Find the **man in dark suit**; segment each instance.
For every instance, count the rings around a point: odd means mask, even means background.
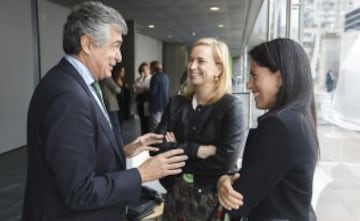
[[[103,103],[101,92],[99,92],[97,82],[102,79],[110,77],[113,66],[121,60],[120,47],[122,43],[122,34],[126,34],[127,30],[126,24],[122,17],[117,11],[98,2],[85,2],[75,7],[71,12],[64,27],[63,40],[63,46],[66,56],[55,66],[48,73],[40,82],[32,97],[28,113],[28,170],[23,212],[23,221],[71,221],[99,221],[109,220],[120,221],[125,220],[127,202],[140,199],[141,187],[142,183],[160,178],[169,175],[180,173],[187,157],[183,155],[183,151],[178,149],[170,151],[147,160],[137,168],[126,169],[126,157],[132,157],[145,150],[155,151],[157,149],[148,145],[161,142],[164,136],[149,133],[139,137],[129,144],[123,146],[121,136],[115,136],[114,131]]]
[[[150,88],[149,92],[150,98],[149,97],[150,115],[149,123],[150,131],[154,131],[157,127],[160,122],[163,112],[168,102],[169,98],[168,89],[169,91],[169,79],[167,75],[162,71],[162,64],[158,61],[152,61],[150,64],[150,68],[152,73],[152,77],[150,83]]]

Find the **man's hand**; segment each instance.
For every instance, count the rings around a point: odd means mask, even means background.
[[[148,159],[139,166],[138,169],[142,179],[142,182],[146,182],[156,180],[163,177],[170,175],[174,175],[179,174],[183,171],[181,168],[185,166],[185,162],[188,158],[184,153],[183,149],[173,149],[157,155]]]
[[[243,197],[239,192],[235,191],[232,185],[236,179],[240,177],[240,173],[236,173],[233,175],[224,175],[219,178],[217,184],[217,192],[219,201],[222,206],[229,211],[233,209],[239,209],[239,207],[243,205]]]
[[[148,133],[138,137],[132,142],[131,143],[124,146],[124,150],[126,157],[133,157],[144,151],[158,151],[159,149],[155,147],[149,146],[152,144],[157,144],[162,143],[164,136],[164,135],[152,133]]]

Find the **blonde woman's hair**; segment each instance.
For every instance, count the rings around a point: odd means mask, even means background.
[[[229,53],[228,46],[223,42],[213,38],[203,38],[196,41],[192,47],[192,51],[196,47],[201,45],[211,47],[214,60],[216,64],[221,66],[221,72],[218,79],[215,83],[215,87],[213,95],[209,97],[205,104],[210,104],[218,101],[221,97],[227,93],[231,93],[231,83],[230,74],[229,57]],[[192,98],[194,94],[194,90],[193,86],[189,83],[184,89],[184,97]]]

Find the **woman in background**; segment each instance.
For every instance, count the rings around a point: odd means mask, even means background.
[[[114,68],[113,71],[114,75],[113,75],[116,82],[120,87],[121,88],[121,92],[118,96],[118,101],[120,106],[119,117],[121,123],[122,125],[123,121],[128,120],[130,117],[130,110],[131,92],[129,84],[126,82],[125,78],[126,72],[125,68],[121,64],[117,64]]]
[[[150,65],[146,62],[142,62],[144,63],[141,63],[138,69],[140,76],[136,79],[135,84],[136,101],[137,105],[137,109],[140,121],[141,130],[141,134],[144,134],[150,132],[149,125],[149,118],[150,114],[149,105],[149,92],[151,76],[150,69]]]

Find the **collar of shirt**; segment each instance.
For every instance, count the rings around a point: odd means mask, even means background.
[[[70,62],[80,75],[85,82],[92,94],[92,95],[105,116],[105,117],[108,121],[110,124],[110,120],[108,114],[98,96],[97,96],[95,91],[91,85],[95,80],[92,75],[89,69],[82,63],[77,59],[74,57],[70,55],[66,55],[65,58],[66,60]]]
[[[198,105],[197,98],[196,100],[195,94],[192,99],[192,107],[195,111]]]
[[[149,75],[146,77],[145,78],[143,82],[144,87],[145,87],[149,88],[150,86],[150,81],[152,76],[150,75]]]
[[[91,87],[91,84],[95,81],[91,73],[87,67],[77,59],[70,55],[66,55],[65,58],[68,62],[72,64],[73,66],[77,71],[88,86],[89,87]]]

